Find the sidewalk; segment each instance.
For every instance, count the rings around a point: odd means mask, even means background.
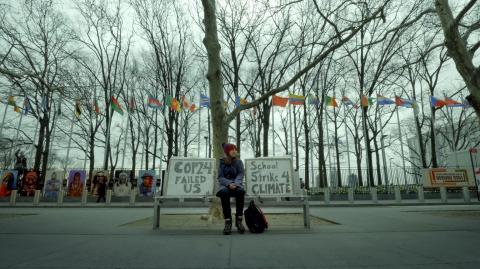
[[[480,262],[480,205],[466,205],[350,207],[314,207],[311,211],[312,216],[327,220],[331,223],[316,223],[311,230],[304,230],[300,221],[288,228],[272,225],[266,233],[258,235],[251,234],[226,236],[221,235],[221,224],[216,224],[220,229],[197,229],[186,224],[182,228],[153,230],[148,220],[152,215],[151,208],[4,208],[0,209],[0,225],[2,262],[0,268],[142,268],[331,268],[476,268]],[[207,212],[207,208],[166,208],[162,214],[203,214]],[[266,213],[301,213],[299,208],[265,208]]]

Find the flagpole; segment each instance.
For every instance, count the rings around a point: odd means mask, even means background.
[[[184,132],[183,125],[183,119],[182,115],[183,109],[179,112],[177,111],[178,114],[180,118],[180,126],[179,143],[178,147],[179,151],[178,156],[184,157],[183,150],[183,130]],[[182,99],[182,106],[183,108],[183,103],[184,101]]]
[[[399,107],[397,106],[396,108],[397,122],[399,134],[399,136],[401,147],[402,162],[403,168],[403,172],[404,176],[405,186],[407,186],[407,176],[405,164],[405,158],[403,144],[402,133],[400,125],[399,112]]]
[[[328,172],[327,178],[330,178],[331,176],[331,169],[332,165],[331,161],[330,142],[329,132],[328,123],[327,106],[325,105],[324,104],[325,112],[325,126],[327,138],[327,147],[328,163],[329,169],[328,167],[329,174]],[[327,185],[328,187],[328,183],[327,181]],[[333,187],[332,185],[331,187]]]
[[[198,115],[198,128],[197,139],[198,137],[197,146],[197,157],[200,158],[200,149],[201,133],[201,107],[199,104]]]
[[[164,139],[164,138],[165,120],[162,120],[161,136],[159,158],[159,176],[163,181],[162,174],[162,159],[163,155]],[[164,112],[165,106],[162,106],[162,116],[164,119],[165,115],[165,110]]]
[[[309,188],[311,188],[312,187],[310,183],[311,181],[313,186],[314,185],[315,179],[314,175],[313,156],[313,147],[314,149],[312,142],[313,142],[312,140],[313,132],[310,132],[309,140],[310,150],[309,148],[310,154],[310,164],[311,172],[309,173],[311,176],[309,180]],[[313,130],[313,125],[312,121],[311,116],[313,113],[309,113],[307,119],[309,122],[309,129],[312,130]]]
[[[122,169],[124,169],[124,166],[126,154],[126,147],[128,134],[128,130],[130,117],[130,111],[127,111],[128,115],[127,116],[127,121],[125,125],[126,125],[124,131],[125,129],[125,133],[123,147],[122,166],[121,164]]]
[[[293,141],[292,124],[292,119],[291,112],[292,106],[293,105],[289,104],[289,110],[288,108],[289,118],[289,124],[290,140],[290,154],[293,161]]]
[[[73,130],[75,119],[75,117],[71,122],[71,124],[69,134],[69,139],[67,147],[67,152],[64,166],[63,177],[65,177],[67,169],[68,163],[70,152],[71,143],[72,139]]]
[[[382,121],[382,115],[383,114],[379,113],[379,117],[380,131],[381,137],[380,141],[382,149],[382,157],[384,174],[385,182],[385,186],[388,188],[389,179],[388,178],[387,166],[385,149],[384,142],[383,126]]]
[[[107,131],[105,141],[105,148],[103,164],[103,165],[107,164],[106,165],[107,170],[109,165],[108,160],[108,147],[110,140],[110,134],[111,122],[113,118],[114,112],[115,111],[111,110],[112,112],[109,120],[106,122],[107,126]],[[109,109],[108,107],[105,109]]]
[[[369,142],[367,138],[367,131],[368,133],[367,125],[368,107],[370,104],[369,99],[366,95],[365,97],[367,101],[367,106],[364,114],[363,110],[364,112],[364,106],[363,106],[361,101],[360,102],[361,103],[362,115],[362,121],[363,133],[365,144],[366,159],[367,167],[366,172],[367,170],[367,186],[371,187],[370,186],[370,173],[374,171],[370,171],[370,163],[368,155],[370,154],[368,151],[368,144]],[[363,100],[361,95],[361,99],[359,100]]]
[[[272,153],[274,157],[275,155],[275,133],[274,122],[275,124],[274,115],[274,111],[275,113],[274,108],[275,106],[272,105],[271,107],[272,119]]]
[[[347,154],[348,170],[348,174],[347,178],[350,176],[351,172],[351,164],[350,155],[349,144],[348,135],[347,118],[347,106],[344,104],[343,103],[344,108],[345,120],[344,124],[345,130],[346,144],[347,150]],[[350,182],[346,183],[349,184],[349,183]]]

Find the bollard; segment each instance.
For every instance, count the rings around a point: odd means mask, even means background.
[[[349,187],[348,190],[348,199],[349,203],[353,204],[354,202],[354,195],[353,188]]]
[[[377,188],[373,187],[370,190],[371,194],[371,198],[373,203],[377,204],[378,202]]]
[[[422,203],[425,201],[424,196],[424,191],[423,186],[417,186],[417,189],[418,201]]]
[[[40,197],[41,193],[40,190],[36,190],[34,195],[33,206],[38,206],[39,204]]]
[[[394,185],[394,189],[395,199],[396,203],[401,203],[401,193],[400,188],[397,184],[395,187]]]
[[[443,203],[447,203],[448,201],[447,196],[447,192],[446,187],[440,187],[440,191],[441,201]]]
[[[111,205],[112,194],[112,190],[110,189],[107,190],[106,205],[109,206]]]
[[[330,191],[329,187],[325,188],[324,189],[324,200],[325,204],[330,204]]]
[[[87,200],[88,192],[87,190],[83,190],[81,200],[81,204],[82,206],[86,206],[87,204]]]
[[[65,193],[63,189],[61,189],[58,193],[57,202],[57,206],[59,206],[59,207],[63,206],[63,200]]]
[[[467,186],[465,186],[462,188],[463,194],[464,202],[469,203],[471,202],[470,198],[470,194],[469,190]]]
[[[11,191],[10,200],[10,204],[11,206],[15,206],[16,205],[17,195],[17,190],[13,190]]]
[[[131,206],[135,206],[136,190],[136,188],[134,188],[130,190],[130,196],[129,205]]]

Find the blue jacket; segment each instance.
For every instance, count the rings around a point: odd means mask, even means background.
[[[236,159],[230,164],[226,164],[224,159],[220,159],[219,170],[218,169],[219,190],[228,189],[228,184],[234,183],[238,187],[243,189],[244,167],[243,163],[240,159]]]

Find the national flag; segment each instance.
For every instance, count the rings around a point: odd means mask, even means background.
[[[430,96],[430,98],[431,106],[436,107],[442,107],[447,105],[447,103],[445,101],[435,97],[436,96]]]
[[[191,113],[194,113],[196,110],[196,105],[192,103],[189,110],[190,110]]]
[[[237,95],[235,103],[237,108],[238,106],[239,108],[239,106],[248,104],[248,101],[238,96]]]
[[[128,105],[128,110],[130,111],[134,111],[136,108],[136,101],[134,96],[132,96],[129,98]]]
[[[120,114],[121,115],[123,115],[123,110],[120,104],[117,99],[113,96],[111,96],[111,104],[110,102],[111,108],[112,110]]]
[[[362,94],[361,99],[361,106],[363,107],[367,107],[373,104],[373,98],[369,97],[368,97]]]
[[[183,96],[181,97],[182,101],[183,107],[184,110],[189,109],[190,105],[188,101],[187,101],[185,96]]]
[[[464,107],[464,104],[452,99],[453,98],[445,97],[445,102],[447,107]]]
[[[15,101],[14,96],[11,96],[11,95],[7,97],[7,101],[8,105],[15,106],[16,106],[16,102]]]
[[[338,105],[336,101],[335,97],[326,96],[325,99],[325,105],[327,106],[338,107]]]
[[[171,110],[179,112],[181,111],[181,108],[179,103],[175,97],[173,97],[170,108],[171,108]]]
[[[289,104],[292,105],[304,105],[305,101],[305,96],[290,94],[289,95]]]
[[[171,107],[173,99],[173,97],[169,95],[166,97],[165,104],[166,106]]]
[[[272,106],[275,106],[286,107],[288,103],[289,99],[287,98],[281,97],[274,95],[272,97]]]
[[[341,101],[342,101],[343,104],[347,106],[354,106],[354,104],[347,96],[343,96]]]
[[[28,99],[28,98],[25,97],[23,104],[23,112],[24,114],[28,114],[31,109],[30,103]]]
[[[78,98],[75,102],[75,114],[77,118],[80,118],[82,112],[81,107],[81,105],[79,100]]]
[[[161,104],[159,100],[155,98],[151,95],[149,95],[147,103],[148,107],[155,109],[161,108]]]
[[[208,96],[201,94],[200,97],[200,102],[199,106],[201,107],[205,107],[209,108],[210,106],[210,100]]]
[[[319,98],[313,95],[310,95],[309,98],[309,105],[314,105],[318,106],[320,103]]]
[[[387,98],[381,95],[377,95],[377,105],[381,106],[385,105],[389,105],[397,103],[389,98]]]
[[[395,102],[396,106],[400,106],[409,108],[413,108],[415,104],[415,101],[407,99],[402,98],[398,96],[395,96]]]
[[[100,114],[100,109],[96,98],[95,97],[93,104],[93,110],[97,115]]]

